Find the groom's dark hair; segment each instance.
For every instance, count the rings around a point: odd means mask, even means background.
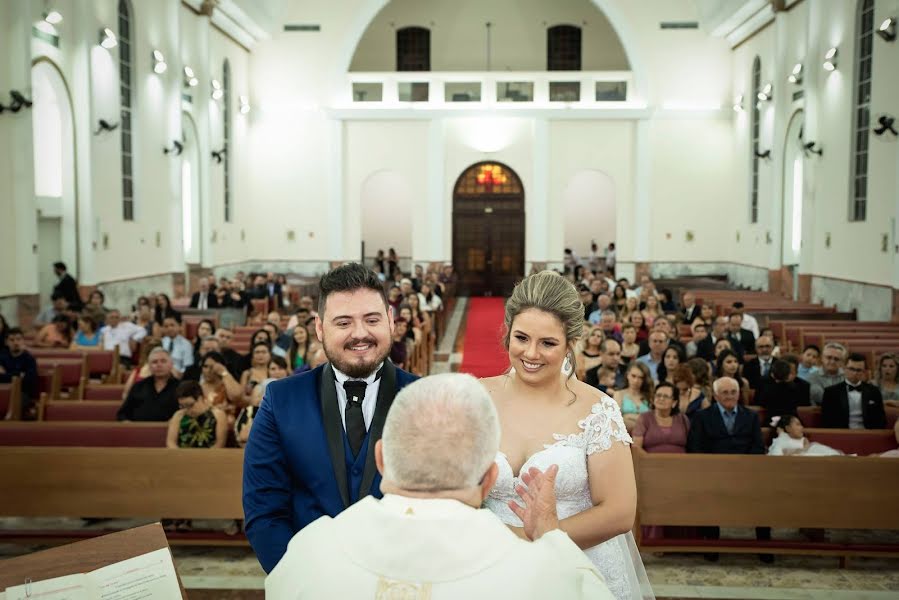
[[[324,316],[327,297],[332,293],[349,292],[361,289],[368,289],[376,292],[381,296],[386,308],[388,304],[387,297],[383,285],[374,271],[358,263],[347,263],[328,272],[321,277],[319,285],[320,293],[318,311],[320,315]]]

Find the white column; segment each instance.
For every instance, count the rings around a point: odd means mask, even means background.
[[[635,263],[650,260],[651,204],[651,161],[650,130],[651,124],[648,119],[642,119],[635,122],[633,198],[633,206],[628,210],[623,198],[618,198],[618,213],[616,239],[616,252],[618,256],[615,275],[619,278],[626,278],[633,282],[635,278]]]
[[[531,190],[525,189],[525,205],[526,227],[525,254],[526,269],[527,263],[540,262],[556,263],[561,261],[563,248],[550,248],[549,187],[549,125],[546,119],[534,119],[533,148],[533,182]]]
[[[361,223],[349,224],[344,222],[345,209],[344,155],[344,124],[342,120],[330,120],[328,129],[329,155],[329,177],[328,230],[326,234],[328,238],[328,260],[336,260],[359,259],[359,248],[347,248],[344,241],[349,237],[346,230],[353,226],[357,231],[356,239],[360,239],[361,229]]]
[[[447,193],[445,189],[445,166],[446,132],[444,119],[435,118],[430,121],[428,135],[427,190],[426,214],[428,235],[426,247],[419,249],[415,248],[413,252],[414,261],[451,261],[451,242],[446,232],[452,227],[451,211],[447,211]],[[413,236],[413,245],[416,237]]]

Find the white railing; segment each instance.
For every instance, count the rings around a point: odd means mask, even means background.
[[[633,77],[631,71],[601,71],[597,72],[551,71],[547,72],[356,72],[348,74],[346,85],[339,102],[341,108],[405,108],[428,109],[483,109],[492,107],[533,109],[538,108],[628,108],[638,102],[633,87]]]

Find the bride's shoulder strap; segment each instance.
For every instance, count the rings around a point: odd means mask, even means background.
[[[631,445],[632,439],[627,430],[618,404],[606,394],[602,394],[597,402],[592,405],[591,412],[586,418],[579,422],[579,426],[583,429],[586,440],[587,454],[589,455],[597,452],[609,450],[615,441]]]

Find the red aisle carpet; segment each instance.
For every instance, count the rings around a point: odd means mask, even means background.
[[[501,344],[504,307],[504,299],[499,297],[476,297],[469,300],[462,361],[458,371],[471,374],[476,377],[485,377],[499,375],[508,368],[508,355]]]

